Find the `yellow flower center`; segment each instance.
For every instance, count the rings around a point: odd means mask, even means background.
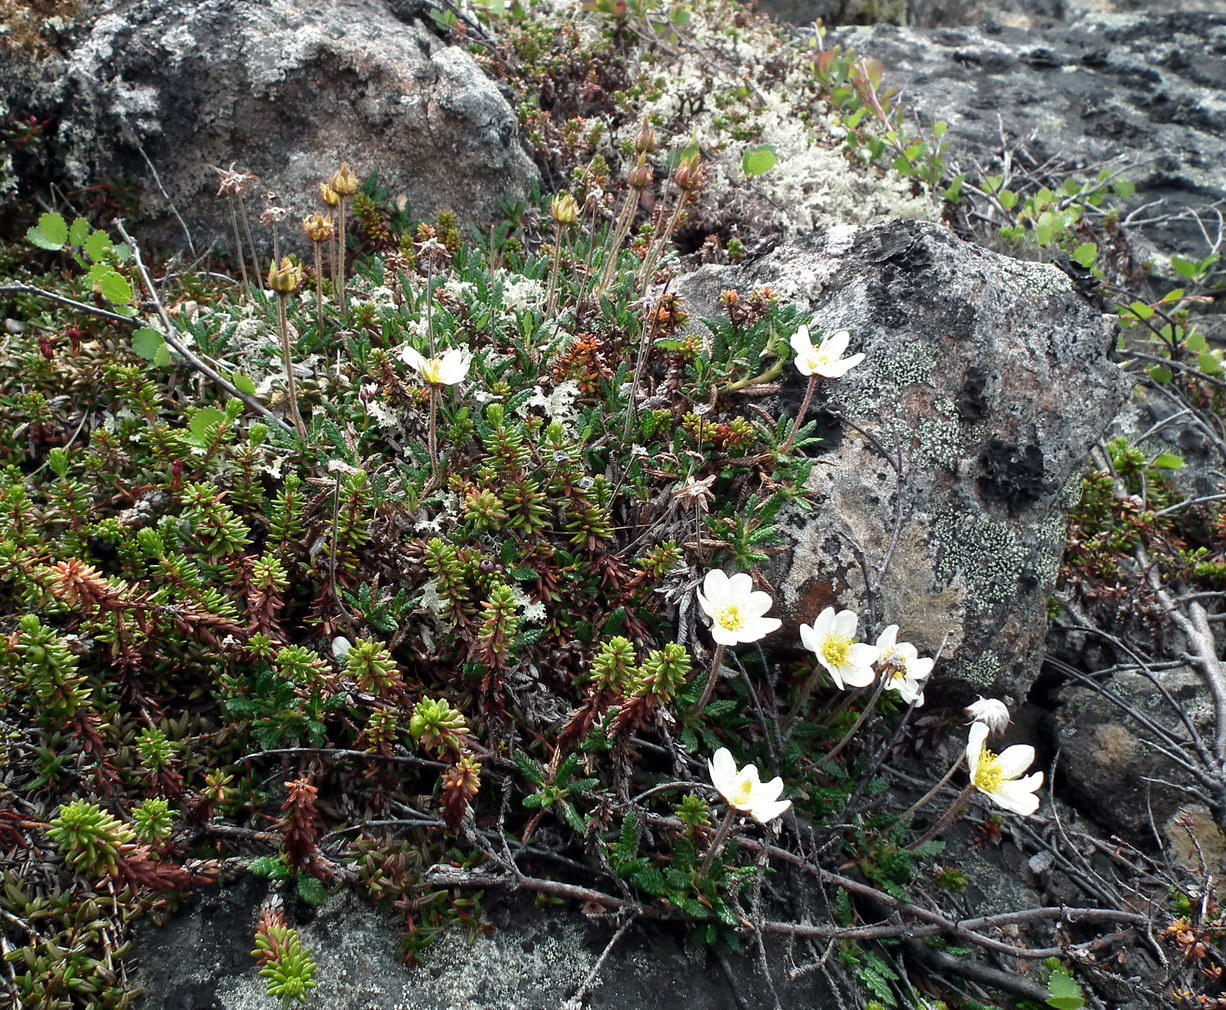
[[[424,360],[421,369],[422,378],[428,383],[441,384],[442,380],[441,374],[442,368],[442,363],[441,358],[429,358]]]
[[[736,787],[730,800],[731,805],[738,808],[742,808],[749,805],[752,795],[753,788],[751,782],[747,779],[740,782]]]
[[[728,631],[736,631],[742,628],[744,621],[739,606],[731,604],[718,609],[714,619],[716,624],[721,628]]]
[[[853,644],[853,640],[845,635],[831,634],[825,640],[821,648],[821,654],[827,663],[834,667],[839,668],[847,665]]]
[[[972,780],[974,787],[986,793],[992,793],[999,790],[1005,779],[1000,767],[998,756],[984,746],[980,753],[978,764]]]

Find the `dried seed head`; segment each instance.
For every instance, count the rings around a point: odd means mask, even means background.
[[[280,265],[270,261],[270,267],[267,278],[268,287],[279,295],[287,295],[297,290],[301,283],[303,275],[302,267],[296,264],[287,257],[282,259]]]
[[[331,218],[318,214],[304,216],[302,223],[302,229],[307,238],[315,243],[320,244],[330,241],[334,237],[335,228]]]
[[[639,131],[633,141],[633,148],[636,154],[642,155],[652,153],[657,147],[657,135],[650,125],[648,118],[644,117]]]
[[[235,170],[233,163],[228,169],[213,167],[219,178],[219,188],[217,192],[217,196],[244,197],[250,190],[251,184],[258,180],[255,175]]]
[[[679,188],[687,192],[695,191],[701,187],[704,180],[705,170],[700,161],[700,156],[698,152],[694,152],[683,160],[678,166],[674,174],[674,179]]]
[[[579,205],[571,193],[563,193],[553,197],[550,206],[550,214],[554,221],[560,225],[565,226],[573,225],[577,221],[579,214]]]
[[[354,195],[359,187],[359,181],[356,175],[351,171],[346,161],[329,179],[328,184],[333,191],[342,197]]]
[[[319,184],[319,191],[321,199],[328,207],[337,207],[340,203],[340,196],[327,182]]]
[[[646,153],[639,155],[638,161],[628,174],[627,180],[630,186],[636,189],[641,190],[648,188],[653,183],[654,175],[651,167],[648,163]]]

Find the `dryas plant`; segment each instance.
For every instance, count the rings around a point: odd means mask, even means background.
[[[736,941],[763,912],[762,873],[796,874],[794,895],[844,902],[850,923],[876,914],[876,901],[927,901],[909,882],[940,854],[925,804],[901,818],[889,807],[876,735],[912,713],[924,678],[900,634],[809,614],[816,646],[803,666],[756,647],[779,632],[758,568],[782,538],[775,521],[786,506],[802,506],[817,444],[806,406],[853,366],[846,339],[762,289],[724,292],[718,318],[699,320],[663,284],[677,267],[671,241],[702,185],[701,163],[643,146],[634,163],[650,172],[597,187],[598,167],[574,186],[581,217],[563,229],[546,199],[520,208],[492,235],[466,244],[446,219],[404,226],[376,189],[366,191],[342,337],[307,294],[277,290],[278,316],[194,279],[192,299],[207,309],[207,325],[180,311],[155,331],[162,349],[193,346],[255,392],[291,375],[286,343],[257,338],[298,331],[297,361],[320,360],[283,409],[312,417],[309,441],[257,392],[183,400],[183,373],[195,367],[177,351],[141,356],[120,302],[91,313],[85,297],[94,265],[47,280],[70,306],[23,291],[16,309],[70,339],[41,343],[34,331],[13,336],[0,390],[0,590],[17,622],[0,643],[4,712],[39,716],[39,747],[16,753],[28,780],[55,799],[57,818],[14,832],[50,841],[66,855],[61,882],[82,898],[103,873],[141,894],[209,879],[178,847],[234,836],[221,828],[274,823],[250,868],[314,901],[340,864],[353,863],[368,894],[396,910],[414,957],[449,922],[480,929],[475,882],[497,877],[501,853],[544,846],[583,867],[593,901],[688,925],[703,942]],[[258,956],[275,998],[301,999],[315,970],[283,924],[268,920]],[[755,390],[775,382],[808,383],[805,405],[773,416],[751,406]],[[765,796],[707,768],[721,748],[783,790]],[[770,920],[805,938],[801,898]],[[139,272],[117,253],[107,268],[132,288]],[[659,176],[662,195],[651,212],[637,197]],[[815,857],[798,823],[832,843]],[[858,855],[863,869],[850,890],[842,863]],[[524,876],[525,886],[549,897],[557,882]],[[107,416],[105,425],[76,414],[82,399]],[[394,838],[374,821],[418,822]]]

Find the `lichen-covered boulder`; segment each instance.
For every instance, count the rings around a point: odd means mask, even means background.
[[[1065,511],[1088,450],[1106,427],[1123,400],[1127,380],[1108,358],[1114,323],[1055,267],[1011,259],[969,244],[933,224],[899,222],[870,228],[838,228],[790,243],[746,268],[707,266],[676,281],[693,319],[718,315],[720,290],[771,286],[781,302],[802,304],[825,333],[847,328],[866,361],[839,380],[821,383],[809,411],[825,440],[809,483],[814,509],[788,518],[789,547],[763,571],[775,588],[787,635],[830,605],[858,610],[869,633],[896,622],[903,637],[931,655],[941,649],[936,680],[961,695],[992,691],[1023,697],[1036,675],[1046,627],[1046,609],[1063,547]],[[790,366],[780,397],[772,406],[782,416],[795,416],[805,381]]]
[[[519,144],[514,113],[499,91],[461,47],[446,45],[413,18],[395,16],[400,5],[371,0],[235,3],[224,0],[142,0],[86,15],[61,54],[7,54],[0,67],[0,100],[12,115],[50,121],[45,142],[33,147],[41,161],[19,160],[19,171],[36,180],[55,179],[82,186],[110,180],[138,181],[142,214],[157,219],[143,235],[183,246],[182,218],[196,248],[232,244],[229,203],[217,197],[219,168],[233,166],[260,176],[248,204],[254,217],[262,211],[261,194],[271,192],[292,212],[284,228],[296,229],[299,216],[319,209],[317,186],[344,160],[362,177],[374,172],[391,194],[406,196],[411,213],[425,217],[450,207],[467,223],[481,223],[497,213],[498,201],[522,197],[537,173]],[[270,233],[256,225],[256,241],[267,246]]]

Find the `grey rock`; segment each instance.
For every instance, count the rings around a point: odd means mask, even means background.
[[[1060,690],[1051,720],[1054,740],[1060,751],[1059,773],[1063,783],[1075,795],[1083,811],[1103,827],[1147,848],[1163,838],[1163,826],[1191,800],[1180,788],[1197,785],[1189,773],[1162,751],[1159,746],[1196,762],[1188,733],[1171,702],[1163,694],[1163,688],[1201,734],[1212,733],[1212,708],[1204,682],[1194,670],[1183,666],[1155,672],[1155,681],[1138,672],[1121,671],[1099,682],[1100,689],[1075,684]],[[1178,745],[1161,744],[1155,734],[1127,712],[1125,706],[1172,734]]]
[[[942,649],[935,679],[963,697],[994,690],[1022,699],[1036,676],[1046,628],[1046,606],[1062,553],[1067,493],[1074,490],[1087,451],[1110,422],[1128,385],[1108,356],[1114,323],[1075,292],[1069,279],[1054,267],[1010,259],[967,243],[933,224],[901,222],[869,228],[838,228],[787,244],[746,268],[707,266],[674,282],[693,318],[719,315],[719,291],[771,285],[782,302],[804,305],[824,333],[850,329],[853,351],[864,351],[867,360],[840,379],[820,385],[810,412],[826,442],[810,480],[815,509],[787,517],[789,549],[764,570],[775,590],[786,636],[830,604],[861,613],[861,633],[874,635],[888,623],[929,656]],[[805,381],[789,367],[780,399],[767,407],[794,417]],[[887,458],[901,462],[901,478]]]
[[[493,931],[469,941],[459,929],[446,930],[412,967],[398,960],[395,921],[344,890],[315,911],[286,908],[287,919],[319,966],[308,1006],[348,1010],[560,1010],[588,977],[618,924],[604,917],[587,917],[574,909],[540,909],[528,903],[485,902]],[[143,1010],[262,1010],[270,1004],[249,949],[265,892],[265,883],[245,876],[236,884],[199,893],[186,910],[162,927],[143,925],[135,949],[137,967],[132,983],[144,987]],[[765,986],[752,957],[721,951],[718,957],[686,945],[679,930],[646,928],[630,930],[607,959],[582,1006],[591,1010],[637,1010],[649,1006],[691,1006],[719,1010],[761,1005],[754,996]],[[787,1006],[808,1010],[830,1006],[832,997],[814,975],[794,983],[778,977],[775,983]]]
[[[375,172],[389,192],[406,196],[411,212],[425,217],[450,207],[468,224],[495,216],[499,200],[522,197],[537,173],[518,142],[515,115],[505,99],[462,48],[447,46],[425,28],[379,0],[235,3],[224,0],[136,0],[93,12],[62,56],[7,58],[0,70],[0,101],[17,114],[49,119],[55,124],[39,165],[22,162],[17,170],[27,178],[52,178],[81,186],[115,178],[141,181],[141,212],[157,220],[142,234],[182,246],[184,233],[173,213],[181,215],[197,247],[232,245],[229,203],[217,195],[217,168],[233,166],[260,176],[249,205],[256,218],[262,210],[260,194],[271,191],[290,212],[281,234],[296,233],[300,215],[320,209],[317,187],[345,160],[361,178]],[[256,225],[260,243],[267,244],[268,232]]]
[[[1158,14],[1089,14],[1071,24],[1040,32],[1000,25],[924,31],[885,25],[832,32],[829,44],[840,43],[884,62],[888,83],[902,88],[902,101],[924,121],[946,120],[959,163],[972,170],[976,157],[986,164],[1003,134],[1012,140],[1027,140],[1035,158],[1091,168],[1112,160],[1138,188],[1126,209],[1158,201],[1143,217],[1182,213],[1187,207],[1203,214],[1207,226],[1217,227],[1212,208],[1226,202],[1226,166],[1220,154],[1226,147],[1226,13],[1178,12]],[[1193,217],[1148,226],[1143,232],[1142,256],[1206,255],[1205,241]]]

